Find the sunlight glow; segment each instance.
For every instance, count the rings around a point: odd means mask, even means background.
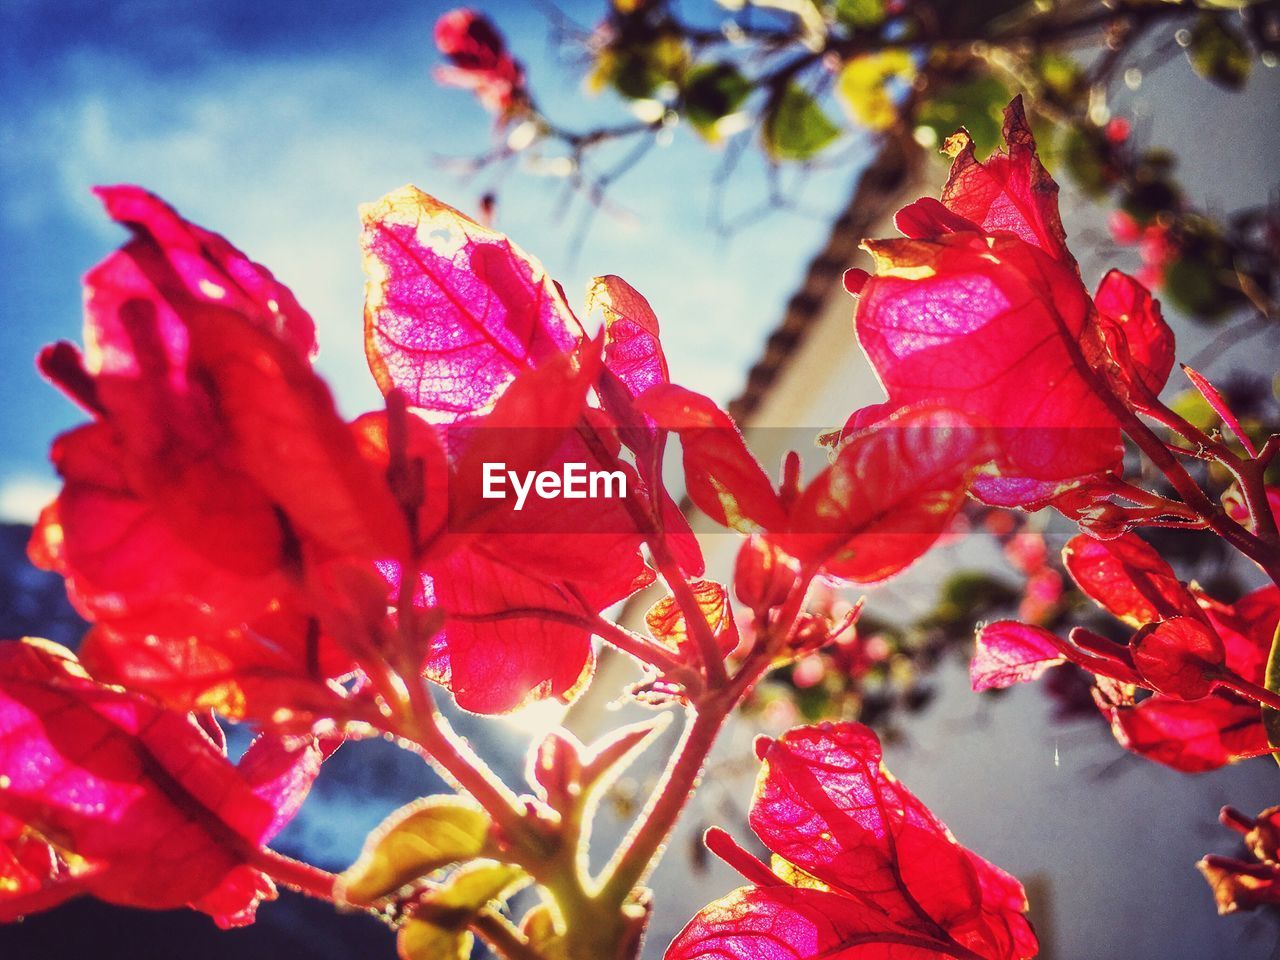
[[[54,499],[58,492],[58,485],[54,480],[26,475],[19,475],[0,482],[0,522],[19,523],[34,523],[42,508]]]
[[[566,705],[553,699],[535,701],[499,718],[506,724],[535,740],[539,739],[561,725],[568,710]]]

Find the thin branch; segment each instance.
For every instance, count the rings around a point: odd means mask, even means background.
[[[1260,704],[1275,710],[1280,710],[1280,694],[1275,693],[1260,685],[1233,674],[1216,678],[1216,683]]]
[[[413,564],[405,564],[402,570],[397,609],[400,646],[392,689],[380,689],[393,713],[389,731],[421,748],[425,757],[457,788],[465,791],[483,807],[513,845],[538,853],[544,849],[543,838],[534,830],[525,806],[514,793],[471,748],[465,739],[458,737],[437,710],[426,680],[421,674],[421,651],[423,645],[417,625],[418,615],[412,601],[418,575]]]
[[[309,864],[286,856],[268,848],[258,848],[248,856],[248,863],[278,883],[291,889],[331,903],[335,901],[335,889],[338,877],[334,874]]]
[[[490,909],[485,909],[475,916],[469,925],[472,931],[487,943],[498,955],[506,960],[545,960],[544,955],[534,948],[523,934],[503,916]]]
[[[720,698],[708,709],[695,713],[687,726],[672,763],[650,795],[648,803],[606,870],[599,897],[607,902],[624,902],[632,890],[642,882],[655,865],[656,856],[697,785],[705,760],[728,715],[736,704]]]

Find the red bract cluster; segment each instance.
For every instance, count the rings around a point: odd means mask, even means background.
[[[1156,222],[1141,225],[1130,215],[1122,211],[1116,211],[1109,220],[1109,227],[1113,238],[1118,244],[1138,247],[1143,265],[1137,277],[1147,288],[1156,289],[1163,285],[1167,268],[1177,259],[1179,251],[1167,225]]]
[[[1280,906],[1280,808],[1272,807],[1260,813],[1255,820],[1230,807],[1224,807],[1220,815],[1222,824],[1239,834],[1246,851],[1247,860],[1217,855],[1206,856],[1196,865],[1211,887],[1220,915],[1244,910]]]
[[[1067,246],[1057,207],[1057,186],[1041,165],[1018,99],[1005,114],[1008,151],[979,163],[967,135],[959,134],[947,143],[954,162],[940,202],[926,197],[899,211],[896,222],[904,238],[866,241],[878,268],[875,277],[853,270],[845,283],[860,299],[855,322],[858,339],[888,392],[887,410],[920,403],[943,404],[975,416],[995,429],[999,453],[993,475],[979,479],[972,491],[988,503],[1029,508],[1057,502],[1072,491],[1078,496],[1120,473],[1122,448],[1116,396],[1131,396],[1139,403],[1162,387],[1172,365],[1173,338],[1152,298],[1136,282],[1116,271],[1108,274],[1091,300]],[[865,425],[868,411],[860,411],[846,429]]]
[[[1118,742],[1133,752],[1185,772],[1199,772],[1271,751],[1256,700],[1239,694],[1264,684],[1267,659],[1280,617],[1280,588],[1269,585],[1227,605],[1182,582],[1157,552],[1136,536],[1129,534],[1106,542],[1078,535],[1063,549],[1066,568],[1081,590],[1103,609],[1136,631],[1126,645],[1077,627],[1066,640],[1041,627],[1003,620],[980,629],[971,674],[974,690],[1000,688],[1034,679],[1051,667],[1072,662],[1096,675],[1095,700],[1110,722]],[[1139,700],[1138,689],[1153,691]]]
[[[450,60],[450,66],[437,68],[434,75],[440,83],[472,90],[485,108],[505,119],[527,108],[528,102],[523,66],[509,54],[502,35],[488,18],[473,10],[457,9],[442,15],[435,25],[434,37],[437,48]]]
[[[86,892],[123,905],[161,909],[188,905],[211,915],[223,927],[252,923],[258,903],[276,897],[272,879],[254,867],[260,850],[297,812],[326,755],[337,743],[310,737],[264,736],[255,742],[237,765],[227,759],[221,731],[211,718],[167,712],[147,698],[94,681],[69,651],[45,641],[27,640],[0,644],[0,783],[0,921],[12,920]]]
[[[1026,899],[1019,881],[960,845],[928,808],[883,768],[879,740],[869,728],[852,723],[797,728],[776,741],[761,740],[756,749],[764,763],[750,810],[751,827],[774,855],[772,867],[765,866],[719,830],[708,835],[708,844],[751,882],[701,911],[669,947],[666,960],[815,960],[827,957],[896,958],[960,957],[1011,960],[1035,956],[1039,945],[1025,917]]]
[[[332,587],[355,578],[379,556],[404,551],[408,536],[398,505],[380,470],[361,455],[356,437],[338,415],[327,389],[310,367],[315,345],[312,321],[284,286],[221,238],[187,222],[154,196],[129,186],[99,190],[110,216],[130,229],[135,237],[86,276],[85,354],[66,343],[47,349],[40,359],[45,374],[93,415],[93,422],[57,438],[52,458],[65,483],[60,496],[41,516],[30,546],[35,563],[63,574],[79,611],[95,624],[81,654],[93,675],[145,691],[178,708],[213,707],[230,716],[262,716],[282,706],[340,714],[343,691],[329,681],[350,671],[350,658],[332,639],[339,619],[358,597]]]
[[[593,414],[587,397],[605,369],[600,343],[588,340],[560,290],[535,261],[507,239],[410,187],[365,208],[363,241],[367,274],[366,335],[370,364],[385,394],[403,397],[445,454],[447,479],[424,496],[448,522],[418,560],[417,604],[443,609],[450,619],[431,645],[429,674],[450,686],[462,706],[485,713],[511,709],[532,696],[570,696],[591,663],[590,630],[571,621],[603,609],[653,580],[639,553],[641,532],[623,500],[532,499],[521,512],[512,511],[510,501],[483,500],[483,464],[501,463],[514,472],[556,469],[570,461],[613,470],[617,455],[586,422]]]
[[[297,741],[308,773],[287,776],[292,794],[258,797],[264,822],[247,825],[202,806],[202,780],[164,809],[145,807],[156,840],[121,851],[100,838],[120,824],[59,820],[61,783],[108,734],[158,762],[184,791],[184,769],[168,770],[168,758],[208,747],[196,710],[303,732],[324,721],[401,730],[421,705],[402,685],[424,675],[448,687],[463,708],[492,714],[544,697],[570,699],[590,675],[596,631],[656,670],[654,695],[690,701],[729,681],[723,658],[743,646],[724,585],[702,579],[703,558],[686,520],[660,479],[667,435],[681,438],[687,491],[714,521],[755,535],[740,560],[735,589],[754,612],[756,663],[780,662],[826,643],[841,627],[798,616],[805,588],[818,573],[866,583],[890,576],[920,556],[950,524],[977,469],[994,456],[989,433],[973,419],[937,406],[918,406],[849,436],[831,466],[804,485],[793,456],[777,486],[748,450],[734,422],[708,398],[670,383],[656,316],[641,295],[615,276],[594,281],[586,308],[603,316],[602,335],[592,340],[540,265],[506,238],[410,187],[364,209],[367,356],[387,406],[346,423],[311,365],[315,327],[288,289],[231,245],[137,187],[99,190],[108,212],[134,236],[87,276],[85,350],[61,343],[43,353],[40,368],[93,418],[56,441],[53,454],[65,487],[41,517],[30,546],[34,561],[65,576],[74,604],[92,623],[79,663],[34,644],[8,644],[0,680],[26,690],[38,661],[41,694],[0,717],[6,748],[1,802],[15,916],[82,891],[150,907],[192,902],[230,922],[246,921],[271,884],[249,865],[296,802],[322,758],[313,740]],[[627,489],[614,499],[489,496],[486,475],[496,462],[513,477],[577,464],[622,476]],[[672,592],[649,611],[647,638],[604,624],[598,613],[654,580],[656,567]],[[176,845],[195,866],[179,884],[159,864],[138,890],[122,877],[171,852],[170,837],[194,830],[203,846]],[[259,746],[236,768],[215,750],[202,760],[230,782],[264,769]],[[107,783],[93,815],[117,818],[133,808]],[[31,777],[41,751],[68,765],[59,782]],[[54,700],[85,716],[52,739]],[[150,775],[150,759],[112,773],[111,785]],[[745,663],[735,688],[740,696],[760,667]],[[121,726],[97,735],[99,720]]]
[[[1280,613],[1280,586],[1225,605],[1185,582],[1129,528],[1145,523],[1213,530],[1280,582],[1273,500],[1264,476],[1280,438],[1256,445],[1215,388],[1194,370],[1187,375],[1248,456],[1187,423],[1157,400],[1173,365],[1173,339],[1148,291],[1124,274],[1109,273],[1091,298],[1065,242],[1055,197],[1017,100],[1006,112],[1007,151],[980,163],[966,134],[948,141],[954,164],[941,200],[919,199],[897,216],[904,238],[868,242],[879,273],[846,278],[860,298],[855,330],[889,396],[849,417],[824,468],[806,480],[792,452],[776,477],[753,457],[736,422],[709,397],[673,383],[652,306],[618,276],[593,280],[583,316],[603,321],[593,336],[539,263],[502,235],[410,186],[363,208],[366,354],[386,405],[348,422],[313,369],[315,327],[288,289],[230,244],[134,186],[98,190],[107,210],[133,237],[87,275],[85,349],[59,343],[41,354],[40,369],[91,417],[53,445],[63,488],[32,534],[31,558],[65,577],[73,603],[92,624],[78,658],[41,640],[0,645],[0,919],[13,919],[83,892],[142,907],[196,906],[225,925],[249,922],[277,879],[336,902],[379,907],[409,960],[467,954],[474,932],[509,956],[635,956],[648,914],[643,886],[725,721],[771,667],[802,662],[864,672],[879,654],[852,637],[862,602],[823,605],[814,583],[876,583],[903,571],[951,530],[966,497],[1024,509],[1051,504],[1090,532],[1067,545],[1065,566],[1082,591],[1135,632],[1126,645],[1077,628],[1066,641],[1039,627],[1003,620],[982,630],[972,672],[976,689],[1010,686],[1067,661],[1096,675],[1095,699],[1127,748],[1180,770],[1201,771],[1273,750],[1259,705],[1280,708],[1267,662]],[[669,958],[953,957],[1016,960],[1037,952],[1020,884],[958,844],[923,804],[882,769],[879,741],[865,726],[804,727],[767,742],[750,824],[776,857],[769,868],[714,830],[707,841],[753,883],[703,910],[671,948]],[[691,723],[633,829],[599,878],[584,876],[593,792],[651,737],[646,725],[586,747],[555,733],[534,749],[527,796],[503,784],[438,714],[433,682],[473,713],[504,713],[541,699],[571,700],[592,677],[597,637],[640,662],[646,677],[627,692],[640,702],[688,710]],[[427,757],[473,799],[441,798],[397,811],[342,878],[279,857],[264,846],[293,814],[340,736],[389,735]],[[461,81],[506,116],[527,102],[520,70],[486,20],[460,10],[442,19],[436,35]],[[1244,828],[1257,864],[1207,858],[1203,866],[1224,910],[1272,901],[1275,848],[1270,812]],[[714,522],[745,535],[729,585],[705,578],[701,546],[663,478],[670,439],[679,441],[687,497]],[[1009,540],[1008,555],[1035,583],[1024,613],[1049,622],[1062,587],[1038,536]],[[1164,474],[1182,500],[1140,488],[1120,475],[1126,434]],[[1220,505],[1178,464],[1177,456],[1218,459],[1236,479]],[[603,614],[659,578],[665,587],[636,632]],[[215,714],[265,729],[237,765],[229,761]],[[492,905],[533,881],[551,897],[513,926]],[[602,492],[571,491],[574,472],[604,482]],[[1163,441],[1140,416],[1174,430],[1189,447]]]
[[[638,548],[654,532],[682,574],[701,573],[700,551],[657,473],[666,430],[682,435],[689,493],[716,521],[764,532],[804,567],[859,581],[882,580],[924,552],[957,510],[971,472],[992,453],[968,419],[944,410],[914,410],[849,440],[834,464],[802,491],[795,476],[779,491],[747,450],[735,425],[710,399],[668,383],[655,317],[643,297],[616,277],[597,280],[587,305],[605,315],[604,341],[589,341],[558,286],[512,242],[410,187],[365,209],[367,353],[389,408],[344,424],[310,365],[314,328],[289,291],[219,237],[186,222],[158,199],[132,187],[103,190],[110,214],[133,230],[136,238],[88,275],[87,354],[61,343],[42,357],[44,371],[94,415],[94,422],[59,439],[53,456],[67,484],[32,538],[32,557],[66,576],[77,605],[95,624],[83,654],[94,673],[150,693],[174,708],[213,707],[228,716],[279,719],[284,708],[305,716],[359,713],[359,664],[399,628],[385,616],[387,599],[434,626],[425,650],[402,650],[476,712],[506,711],[533,697],[569,697],[585,678],[592,658],[588,618],[654,579]],[[483,466],[497,462],[516,474],[577,463],[623,472],[635,491],[630,498],[589,503],[535,498],[525,511],[481,496]]]
[[[971,673],[978,691],[1033,679],[1050,667],[1070,661],[1096,674],[1095,699],[1125,747],[1182,771],[1196,772],[1272,751],[1259,707],[1279,704],[1266,668],[1280,614],[1280,587],[1266,587],[1227,605],[1182,582],[1153,549],[1126,530],[1144,523],[1215,530],[1276,579],[1275,518],[1262,479],[1277,438],[1259,450],[1212,385],[1188,368],[1187,375],[1244,449],[1246,458],[1190,425],[1158,401],[1175,359],[1173,338],[1149,292],[1134,279],[1112,270],[1090,298],[1066,242],[1057,208],[1057,187],[1040,163],[1018,99],[1006,110],[1006,151],[980,163],[963,131],[946,143],[954,162],[940,201],[925,197],[901,210],[895,220],[904,238],[866,242],[877,272],[848,271],[845,285],[859,300],[855,323],[858,339],[888,394],[885,402],[855,412],[833,442],[835,463],[806,493],[783,483],[789,524],[815,498],[814,517],[852,516],[851,504],[821,505],[825,485],[848,486],[840,468],[861,447],[853,477],[894,477],[883,489],[856,497],[874,516],[909,523],[916,514],[934,539],[965,492],[989,504],[1024,508],[1055,507],[1093,535],[1075,537],[1065,552],[1067,570],[1086,595],[1137,631],[1126,646],[1080,628],[1066,641],[1037,626],[1002,620],[981,630]],[[673,948],[673,957],[843,956],[878,942],[883,955],[1020,956],[1035,946],[999,924],[960,946],[878,936],[868,921],[867,898],[896,889],[888,914],[898,922],[922,919],[930,933],[955,935],[906,880],[910,865],[897,865],[880,884],[864,838],[845,842],[812,792],[821,788],[834,809],[866,792],[844,781],[858,765],[825,742],[809,776],[770,788],[771,759],[753,810],[752,824],[787,868],[771,874],[717,834],[708,839],[759,885],[713,905],[693,922]],[[788,531],[769,538],[790,555],[854,579],[873,580],[901,569],[885,545],[847,562],[831,539]],[[1239,481],[1225,500],[1235,519],[1206,497],[1175,455],[1220,459]],[[1122,475],[1123,438],[1132,437],[1184,499],[1176,501],[1132,485]],[[917,418],[936,427],[950,417],[944,441],[914,471],[894,472],[912,456],[893,429]],[[1060,579],[1040,554],[1013,558],[1042,589],[1041,602],[1026,605],[1028,616],[1048,615],[1059,597]],[[1221,897],[1270,869],[1266,863],[1245,871],[1208,873]],[[1199,450],[1168,445],[1141,418],[1169,427]],[[921,859],[948,889],[945,853],[930,849]],[[771,799],[786,830],[774,829],[763,813]],[[911,506],[891,502],[903,484],[911,491]],[[966,918],[984,917],[984,909],[969,899]],[[807,730],[796,735],[800,743],[829,736]],[[859,870],[841,872],[845,855]]]

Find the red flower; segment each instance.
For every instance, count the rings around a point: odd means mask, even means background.
[[[1019,881],[960,845],[932,812],[882,767],[880,741],[868,727],[847,723],[798,728],[757,748],[764,762],[750,810],[751,827],[774,855],[772,870],[749,855],[720,830],[708,834],[708,844],[753,882],[704,908],[669,947],[666,960],[800,960],[841,957],[892,958],[968,957],[1004,960],[1033,957],[1039,943],[1025,917],[1026,899]]]
[[[1014,533],[1004,545],[1004,552],[1011,565],[1027,577],[1018,616],[1023,620],[1039,623],[1048,620],[1056,610],[1063,593],[1061,575],[1048,564],[1048,549],[1042,534],[1026,532]]]
[[[790,508],[787,527],[775,537],[777,543],[803,563],[837,577],[863,583],[879,582],[901,571],[925,553],[951,525],[964,500],[965,492],[977,469],[992,457],[989,434],[969,417],[936,406],[904,410],[846,438],[831,466],[819,473],[796,498]]]
[[[1229,807],[1223,807],[1219,818],[1224,825],[1240,834],[1250,859],[1245,860],[1210,854],[1196,865],[1211,887],[1219,914],[1224,915],[1243,910],[1280,906],[1280,807],[1270,807],[1253,819]]]
[[[951,524],[975,470],[992,457],[987,431],[966,416],[933,406],[904,410],[849,437],[831,465],[800,490],[797,475],[786,482],[795,484],[780,495],[750,452],[732,420],[708,398],[674,385],[649,389],[637,405],[662,428],[676,431],[681,437],[687,491],[695,504],[717,522],[744,532],[766,531],[772,544],[812,569],[855,582],[876,582],[898,573],[925,553]]]
[[[1112,237],[1117,244],[1126,245],[1137,243],[1141,236],[1142,229],[1140,225],[1132,215],[1122,210],[1115,210],[1108,216],[1108,228]]]
[[[1222,604],[1183,583],[1155,550],[1135,536],[1128,534],[1105,542],[1078,535],[1063,548],[1066,568],[1081,589],[1106,611],[1137,630],[1126,646],[1076,627],[1066,641],[1045,629],[1007,620],[980,629],[970,674],[974,690],[1001,688],[1033,680],[1049,668],[1069,661],[1101,678],[1094,696],[1122,747],[1184,772],[1200,772],[1270,751],[1257,704],[1219,686],[1222,680],[1236,676],[1256,685],[1263,682],[1267,657],[1280,615],[1280,587],[1263,587],[1232,605]],[[1138,686],[1155,692],[1140,701],[1133,696]]]
[[[1232,519],[1250,529],[1254,526],[1248,506],[1245,502],[1238,485],[1233,484],[1222,496],[1223,505]],[[1267,486],[1265,490],[1267,504],[1272,512],[1273,516],[1280,517],[1280,486]]]
[[[350,663],[312,623],[317,582],[331,583],[334,565],[362,564],[409,549],[404,517],[381,472],[368,463],[309,362],[315,346],[313,324],[288,289],[220,237],[186,221],[158,198],[133,186],[98,189],[111,217],[130,228],[134,238],[92,270],[86,278],[85,356],[68,343],[50,347],[40,358],[44,373],[93,414],[93,422],[57,438],[51,455],[65,482],[59,497],[41,516],[30,545],[34,562],[64,575],[77,609],[98,625],[85,650],[103,676],[174,697],[173,705],[184,708],[200,703],[239,717],[247,708],[242,682],[248,673],[306,680],[323,694],[323,681],[348,671]]]
[[[1120,470],[1122,449],[1120,428],[1109,404],[1113,378],[1160,389],[1173,339],[1145,291],[1119,288],[1127,279],[1114,274],[1103,281],[1096,303],[1088,296],[1067,245],[1057,208],[1057,187],[1039,162],[1019,99],[1006,110],[1005,135],[1009,151],[977,162],[971,141],[961,133],[948,144],[955,161],[940,202],[926,197],[899,211],[896,223],[906,238],[865,242],[878,267],[875,277],[856,272],[846,283],[860,297],[855,322],[857,336],[888,393],[887,410],[923,403],[950,405],[995,427],[1001,453],[997,477],[981,477],[973,486],[978,497],[999,505],[1039,506],[1078,485],[1098,482]],[[1114,314],[1116,300],[1126,311]]]
[[[133,187],[102,190],[110,214],[133,229],[136,238],[88,275],[86,358],[64,343],[45,352],[42,369],[94,415],[95,422],[59,438],[53,457],[67,484],[32,536],[32,559],[65,575],[77,607],[96,623],[84,650],[92,669],[183,709],[211,705],[228,716],[340,715],[344,689],[332,682],[351,672],[356,656],[387,628],[385,572],[411,562],[424,583],[415,593],[444,608],[453,620],[422,654],[429,670],[475,710],[506,710],[532,696],[568,696],[591,663],[590,631],[572,623],[612,604],[652,578],[638,555],[639,533],[624,505],[538,503],[522,514],[481,497],[480,470],[487,460],[523,471],[610,457],[577,435],[601,370],[598,344],[588,343],[560,293],[536,264],[502,238],[413,190],[400,191],[367,212],[369,351],[375,374],[388,394],[389,411],[344,424],[311,364],[314,327],[286,288],[221,238],[185,221],[158,199]]]
[[[1166,268],[1178,257],[1179,249],[1167,225],[1157,220],[1142,224],[1123,211],[1116,211],[1109,220],[1110,231],[1115,242],[1124,246],[1138,245],[1143,264],[1137,275],[1138,280],[1148,288],[1155,289],[1163,285]]]
[[[786,524],[786,511],[768,476],[748,450],[741,434],[731,418],[708,397],[674,384],[660,384],[649,389],[639,399],[638,408],[663,429],[674,431],[680,435],[687,493],[692,501],[717,523],[744,532],[781,529]]]
[[[485,108],[506,118],[527,105],[528,101],[523,67],[507,51],[504,39],[489,19],[474,10],[456,9],[441,16],[435,25],[434,34],[436,46],[451,61],[451,66],[437,68],[434,75],[439,83],[472,90]]]
[[[505,711],[536,697],[570,698],[589,674],[592,660],[590,629],[577,623],[631,594],[653,578],[638,554],[642,533],[622,500],[530,500],[522,511],[481,496],[483,463],[501,462],[511,471],[557,469],[570,462],[618,470],[607,436],[587,426],[600,411],[588,406],[588,393],[602,377],[600,345],[591,341],[542,266],[501,235],[409,186],[365,208],[366,340],[371,369],[385,393],[397,392],[441,431],[450,469],[449,516],[440,536],[421,558],[416,603],[440,609],[445,627],[432,641],[425,666],[429,675],[450,687],[462,707],[483,713]],[[387,567],[393,584],[399,584],[399,563]]]
[[[625,281],[614,275],[594,278],[587,294],[587,313],[601,312],[604,328],[604,369],[596,388],[602,410],[617,433],[617,442],[630,450],[644,488],[657,498],[654,522],[661,530],[682,572],[691,577],[701,576],[705,568],[700,546],[689,525],[684,512],[669,494],[660,472],[665,438],[652,415],[646,412],[646,402],[679,404],[687,392],[671,387],[667,362],[660,340],[658,320],[647,300]],[[706,399],[690,393],[696,403]],[[715,416],[704,407],[703,415]]]
[[[165,909],[187,905],[208,913],[223,927],[252,923],[258,902],[275,898],[274,882],[251,865],[254,856],[295,814],[334,743],[310,737],[264,737],[254,742],[238,766],[229,763],[217,724],[156,707],[149,699],[92,680],[70,652],[45,640],[0,641],[0,921],[10,921],[84,893],[125,906]]]

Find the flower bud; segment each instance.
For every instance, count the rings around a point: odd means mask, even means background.
[[[739,600],[753,611],[757,618],[763,620],[770,610],[781,605],[795,585],[799,569],[797,561],[760,535],[752,535],[744,541],[737,558],[734,576],[734,590]]]

